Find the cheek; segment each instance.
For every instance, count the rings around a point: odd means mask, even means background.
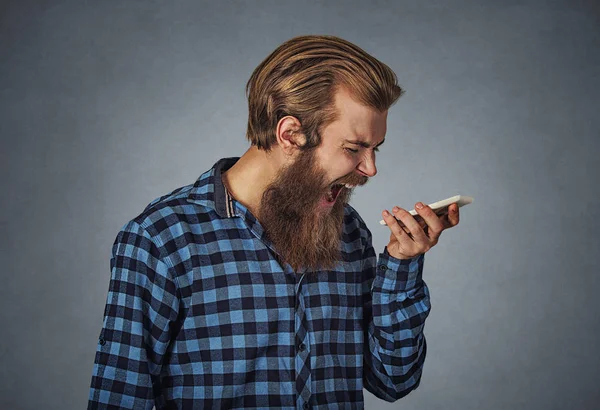
[[[340,178],[348,175],[354,172],[359,162],[357,159],[350,158],[349,156],[345,156],[338,159],[338,161],[334,164],[332,164],[332,171],[334,170],[336,178]]]
[[[360,162],[360,155],[351,156],[342,151],[333,153],[327,152],[321,152],[319,156],[319,162],[322,168],[326,173],[330,181],[333,181],[352,173],[356,168]]]

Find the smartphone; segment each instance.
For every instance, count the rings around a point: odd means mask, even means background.
[[[432,203],[428,205],[438,216],[442,216],[448,213],[448,206],[454,203],[457,203],[459,208],[465,205],[472,203],[474,198],[469,196],[457,195],[452,197],[439,201]],[[408,212],[421,224],[421,227],[425,223],[421,216],[414,209]],[[380,224],[383,225],[387,225],[385,221],[381,219]],[[405,225],[398,219],[398,223],[403,226]]]

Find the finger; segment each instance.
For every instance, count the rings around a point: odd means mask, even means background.
[[[417,221],[419,225],[423,230],[427,237],[428,235],[429,237],[429,227],[426,222],[421,216],[417,214],[412,217]]]
[[[456,204],[451,204],[449,208],[448,220],[450,224],[451,227],[458,225],[460,218],[459,213],[459,209],[458,204],[454,203]]]
[[[404,226],[403,228],[399,223],[394,216],[386,210],[383,212],[383,216],[386,223],[392,234],[399,242],[405,242],[408,240],[412,242],[413,240],[412,236],[410,235],[410,231],[407,232],[408,228]]]
[[[445,214],[441,216],[440,219],[443,225],[444,229],[451,228],[452,226],[451,222],[449,221],[448,214]]]
[[[396,219],[392,214],[393,219],[402,229],[407,235],[411,235],[409,228],[400,220]],[[426,224],[422,218],[418,215],[414,217],[421,226],[422,227],[426,227]]]
[[[428,226],[426,222],[421,216],[417,214],[418,215],[413,216],[414,218],[424,230],[428,228]]]
[[[437,216],[441,218],[448,215],[449,210],[448,207],[445,207],[440,209],[434,210],[434,212]]]
[[[444,229],[444,225],[442,221],[438,215],[427,205],[423,204],[419,202],[420,203],[415,204],[415,208],[418,214],[424,219],[428,226],[429,238],[436,240]],[[419,205],[421,207],[419,210]]]
[[[416,242],[429,243],[429,239],[420,225],[411,214],[407,211],[397,206],[393,208],[393,212],[396,218],[400,219],[406,226],[409,229],[410,233]]]

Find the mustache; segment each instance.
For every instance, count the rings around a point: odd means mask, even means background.
[[[345,177],[337,182],[333,183],[336,184],[342,184],[342,185],[346,184],[356,186],[362,186],[367,184],[369,180],[369,178],[364,176],[355,175],[351,175],[347,177]]]

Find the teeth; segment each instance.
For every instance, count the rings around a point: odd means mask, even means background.
[[[355,188],[355,185],[345,184],[345,186],[347,189],[351,189]]]

